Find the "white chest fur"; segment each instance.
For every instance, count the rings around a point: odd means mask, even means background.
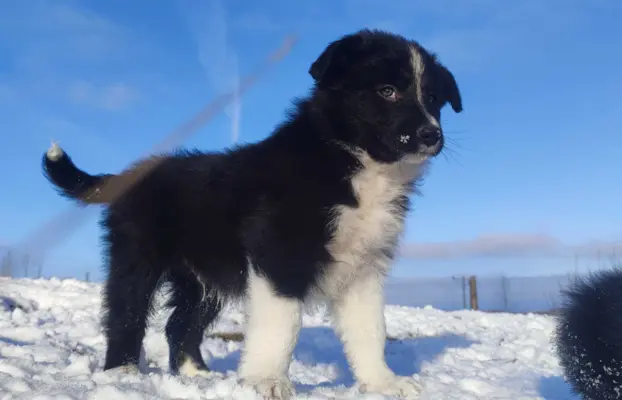
[[[357,156],[364,167],[351,177],[351,184],[358,201],[358,207],[338,206],[333,209],[333,218],[334,238],[326,247],[336,262],[328,268],[321,285],[321,291],[330,297],[336,295],[358,275],[362,273],[387,273],[391,265],[391,260],[386,251],[395,245],[403,230],[404,216],[397,199],[408,194],[408,182],[421,173],[423,160],[412,159],[393,164],[378,163],[364,153]]]

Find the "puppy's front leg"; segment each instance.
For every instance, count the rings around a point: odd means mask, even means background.
[[[247,321],[245,344],[239,371],[241,378],[248,384],[252,385],[262,395],[270,399],[288,399],[294,396],[294,389],[287,375],[292,353],[296,343],[301,325],[301,303],[295,299],[285,298],[277,295],[268,280],[251,272],[248,286]]]
[[[359,277],[333,301],[333,313],[336,324],[336,329],[344,345],[344,349],[350,365],[362,391],[378,392],[385,395],[405,397],[411,399],[417,399],[422,388],[410,377],[398,377],[390,370],[385,361],[384,352],[386,336],[384,315],[383,278],[377,274],[371,273],[367,275]]]

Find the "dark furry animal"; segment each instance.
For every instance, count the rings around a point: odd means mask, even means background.
[[[559,359],[567,380],[575,392],[579,394],[586,400],[610,400],[622,398],[622,269],[613,269],[598,272],[582,279],[577,279],[564,293],[565,301],[558,319],[554,342]]]
[[[205,329],[212,323],[228,300],[246,298],[248,315],[245,347],[240,365],[240,376],[266,396],[286,399],[294,393],[286,373],[301,324],[301,303],[320,296],[329,302],[350,364],[362,390],[415,397],[419,389],[413,378],[395,376],[384,361],[383,279],[389,270],[409,207],[409,196],[427,161],[440,153],[444,144],[440,122],[441,108],[448,103],[456,113],[462,110],[461,96],[453,75],[431,54],[414,41],[387,32],[363,30],[332,42],[309,68],[315,83],[308,96],[296,101],[286,120],[262,141],[212,153],[182,150],[145,160],[119,175],[91,175],[77,168],[61,148],[53,146],[43,158],[44,173],[63,195],[85,204],[108,202],[92,188],[104,180],[114,183],[131,176],[146,163],[161,162],[106,209],[102,222],[108,275],[104,293],[106,348],[105,369],[137,364],[153,292],[163,279],[173,284],[170,306],[175,308],[166,327],[172,371],[194,376],[208,371],[198,348]]]

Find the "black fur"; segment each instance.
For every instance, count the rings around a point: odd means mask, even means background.
[[[622,398],[622,269],[612,269],[598,272],[582,279],[577,279],[564,293],[565,301],[558,319],[555,337],[555,347],[567,380],[575,391],[586,400],[610,400]]]
[[[91,189],[99,185],[105,180],[113,176],[109,174],[91,175],[78,168],[73,162],[70,156],[64,152],[59,160],[53,161],[46,155],[43,156],[42,166],[44,171],[44,176],[52,183],[59,194],[64,197],[71,199],[80,199]],[[83,202],[78,203],[83,205]]]
[[[410,47],[418,48],[425,63],[424,86],[429,97],[428,112],[440,120],[440,109],[448,102],[457,113],[462,110],[460,94],[452,74],[417,44],[402,37],[383,32],[364,30],[331,43],[309,70],[316,83],[309,96],[296,101],[285,122],[264,140],[215,153],[181,150],[157,157],[164,161],[107,208],[102,221],[108,275],[104,295],[104,305],[107,312],[104,322],[108,344],[105,369],[137,363],[153,292],[162,280],[172,282],[173,293],[170,305],[176,307],[166,328],[171,351],[171,369],[175,371],[187,357],[192,358],[198,366],[206,368],[198,349],[203,331],[217,317],[222,301],[242,296],[246,288],[249,258],[255,271],[267,277],[280,295],[304,300],[332,259],[325,247],[333,235],[330,211],[337,205],[358,206],[349,178],[363,166],[351,149],[365,150],[377,162],[392,163],[412,154],[438,155],[443,143],[432,151],[423,145],[417,134],[428,122],[419,107],[414,94]],[[103,175],[91,176],[76,168],[67,155],[55,161],[44,157],[44,168],[48,177],[65,195],[87,204],[99,201],[84,199],[83,194],[103,179],[115,179],[120,176]],[[391,102],[379,95],[378,88],[387,84],[396,87],[401,96],[399,101]],[[405,214],[408,209],[408,199],[402,198],[395,212]],[[404,133],[413,137],[407,144],[398,140]],[[135,166],[122,174],[130,174]]]

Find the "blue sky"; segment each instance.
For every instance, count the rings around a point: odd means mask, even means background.
[[[127,1],[0,0],[0,113],[4,144],[0,165],[3,195],[0,199],[0,243],[8,245],[25,240],[38,226],[71,207],[53,191],[40,173],[40,158],[52,139],[58,140],[80,166],[91,172],[117,172],[177,127],[217,94],[232,87],[238,75],[248,73],[291,32],[300,36],[292,53],[244,96],[238,108],[231,107],[185,144],[213,150],[229,146],[234,138],[243,143],[262,139],[280,122],[293,97],[305,95],[311,83],[307,68],[332,39],[364,27],[389,29],[417,40],[436,53],[454,73],[462,91],[465,111],[455,115],[448,106],[442,118],[451,149],[433,165],[423,189],[423,197],[416,197],[404,240],[404,255],[394,271],[397,276],[497,273],[528,274],[563,272],[576,266],[573,255],[580,252],[580,266],[596,266],[595,254],[610,255],[622,240],[621,200],[622,94],[622,3],[615,0],[524,0],[516,2],[494,0],[454,1],[359,0],[298,2],[269,1],[161,0],[157,7],[129,6]],[[87,211],[84,225],[69,238],[45,252],[45,275],[100,275],[98,209]],[[27,242],[37,253],[60,234],[54,231],[44,239]],[[65,220],[71,223],[79,213],[72,213]]]

